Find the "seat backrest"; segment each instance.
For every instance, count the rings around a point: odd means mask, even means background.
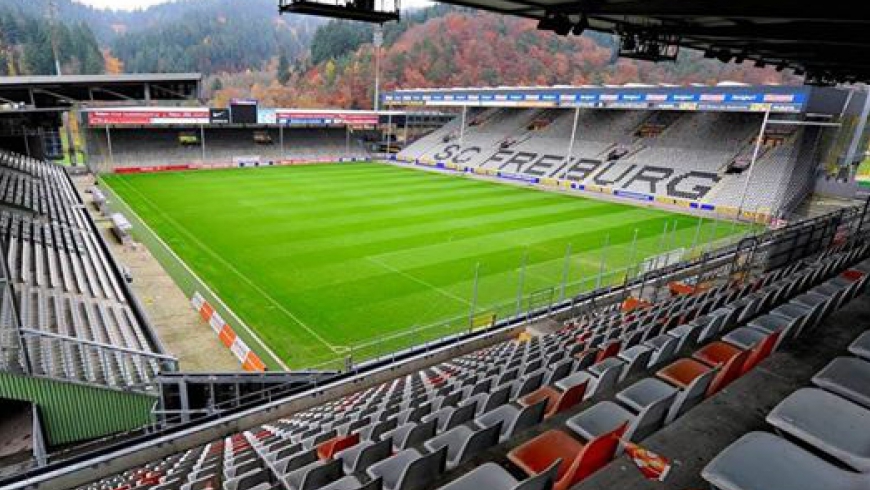
[[[408,431],[403,441],[396,441],[396,447],[403,449],[420,445],[426,440],[434,436],[436,429],[437,420],[433,419],[426,422],[422,422],[418,423]]]
[[[741,368],[741,375],[742,375],[754,368],[758,364],[769,356],[773,352],[774,348],[778,343],[778,341],[783,332],[777,331],[770,334],[766,337],[757,345],[752,349]],[[793,328],[794,323],[792,323],[789,328]]]
[[[568,484],[563,487],[568,488],[574,485],[609,463],[614,457],[621,441],[629,425],[625,423],[612,431],[598,436],[589,441],[577,455],[571,465],[563,476],[563,480],[567,480]]]
[[[573,359],[564,359],[559,361],[552,367],[547,379],[546,378],[545,383],[551,385],[567,376],[571,371],[573,364]]]
[[[568,409],[578,404],[583,401],[587,389],[588,381],[583,381],[585,382],[576,385],[563,392],[554,405],[552,409],[546,416],[550,417]]]
[[[457,426],[465,423],[469,421],[474,417],[476,406],[474,405],[462,405],[451,412],[444,426],[439,429],[445,431],[449,430]]]
[[[419,405],[412,410],[406,420],[406,422],[415,422],[419,421],[422,417],[431,413],[432,406],[429,402]]]
[[[558,459],[545,470],[525,480],[520,482],[511,489],[507,490],[548,490],[552,487],[562,461],[561,459]]]
[[[311,449],[300,452],[289,458],[286,462],[281,473],[285,474],[307,465],[317,460],[317,453],[316,449]]]
[[[751,352],[747,350],[739,354],[734,356],[723,365],[721,369],[712,380],[707,391],[707,396],[711,396],[719,391],[741,376],[743,366]]]
[[[544,370],[540,370],[526,376],[522,381],[515,396],[516,397],[521,397],[535,390],[541,386],[544,376]]]
[[[371,465],[388,457],[392,454],[392,440],[388,438],[370,445],[362,450],[358,455],[355,462],[353,464],[353,472],[363,472]]]
[[[380,439],[381,435],[386,432],[394,429],[398,427],[398,419],[394,417],[390,419],[377,423],[373,428],[368,438],[375,441]]]
[[[433,479],[437,478],[444,471],[446,463],[447,446],[438,449],[438,450],[414,460],[407,466],[400,477],[396,486],[396,490],[413,490],[427,487]]]
[[[298,490],[314,490],[326,485],[342,477],[343,475],[341,460],[329,460],[323,464],[315,467],[306,473]]]
[[[670,423],[678,417],[695,406],[703,400],[706,394],[712,380],[721,367],[716,367],[698,376],[684,389],[678,392],[671,406],[665,421],[666,425]]]
[[[317,447],[318,458],[322,460],[330,459],[338,452],[359,443],[360,438],[358,433],[354,433],[347,436],[340,436],[324,442]]]
[[[617,340],[609,343],[602,349],[598,352],[595,359],[595,363],[600,362],[607,358],[615,356],[619,353],[621,346],[621,342]]]
[[[480,413],[486,413],[494,409],[507,403],[510,396],[510,389],[509,385],[504,387],[500,388],[490,394]]]
[[[451,466],[457,466],[462,464],[498,443],[501,431],[502,422],[498,422],[492,426],[478,430],[472,433],[468,439],[466,439],[461,448],[455,461],[451,461]]]
[[[663,426],[667,414],[676,396],[676,392],[671,395],[660,399],[643,408],[640,413],[636,416],[625,436],[626,439],[637,442],[641,441],[654,432]]]
[[[542,400],[534,404],[522,408],[514,419],[504,428],[506,429],[505,438],[509,438],[528,428],[532,427],[538,424],[543,420],[545,411],[547,404],[547,400]]]

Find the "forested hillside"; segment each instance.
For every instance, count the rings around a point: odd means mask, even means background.
[[[218,106],[233,97],[254,97],[271,106],[331,106],[367,108],[372,104],[374,76],[373,26],[366,24],[296,15],[277,15],[277,0],[179,0],[138,11],[122,12],[98,10],[69,0],[56,0],[61,24],[58,37],[64,73],[201,71],[206,77],[206,95]],[[799,82],[795,77],[768,69],[757,69],[748,64],[724,64],[685,50],[676,64],[616,60],[613,55],[614,39],[610,34],[594,33],[564,37],[537,30],[533,21],[449,6],[439,5],[403,12],[402,22],[385,24],[381,66],[382,88],[409,87],[577,84],[601,84],[634,82],[707,83],[730,80],[758,83]],[[0,0],[0,69],[4,73],[53,73],[53,61],[45,0]]]
[[[657,64],[613,58],[614,37],[600,33],[563,37],[547,32],[538,31],[533,21],[458,8],[435,7],[407,17],[402,23],[386,26],[381,68],[382,88],[465,86],[649,83],[713,83],[723,80],[763,83],[800,82],[795,77],[769,69],[756,69],[748,62],[737,66],[703,58],[699,52],[684,51],[678,62]],[[314,35],[309,62],[285,76],[261,77],[223,77],[215,97],[219,102],[247,91],[268,104],[304,106],[334,106],[366,108],[371,106],[374,75],[374,55],[370,27],[333,20]]]
[[[47,75],[56,73],[51,40],[51,25],[42,18],[14,5],[0,5],[0,75]],[[59,62],[63,73],[72,74],[95,74],[104,72],[104,60],[95,35],[85,22],[58,22],[56,29]]]

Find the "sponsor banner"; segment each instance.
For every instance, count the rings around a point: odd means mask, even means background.
[[[230,112],[228,108],[209,108],[209,122],[212,124],[230,124]]]
[[[245,371],[262,372],[266,370],[266,367],[260,359],[233,330],[204,298],[199,292],[194,292],[191,300],[191,304],[198,312],[204,321],[208,323],[218,336],[221,343],[228,348],[240,362]]]
[[[179,171],[184,170],[193,170],[199,168],[198,166],[187,164],[180,164],[178,165],[148,166],[140,167],[120,167],[113,169],[113,172],[119,174],[147,173],[154,172]]]
[[[175,109],[143,108],[134,108],[121,110],[96,110],[87,112],[87,120],[89,125],[165,125],[174,124],[189,125],[210,124],[210,108]]]
[[[255,167],[260,165],[260,155],[247,155],[245,156],[234,156],[232,159],[234,166],[241,167]]]
[[[277,124],[277,115],[275,109],[259,108],[257,114],[257,124]]]
[[[652,201],[654,198],[654,196],[647,194],[637,192],[622,190],[615,190],[611,193],[617,196],[622,197],[638,200],[648,201]]]

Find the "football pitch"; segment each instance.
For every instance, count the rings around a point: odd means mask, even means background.
[[[614,271],[669,250],[745,232],[746,227],[657,210],[381,164],[360,163],[103,176],[103,180],[290,368],[305,368],[353,354],[356,360],[467,329],[474,319],[509,316],[519,308],[535,306],[594,287],[599,270]],[[599,284],[622,282],[623,272],[606,274]]]

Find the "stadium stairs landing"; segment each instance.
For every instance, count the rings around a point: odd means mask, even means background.
[[[797,389],[811,384],[812,376],[834,358],[843,354],[850,343],[870,326],[870,295],[866,292],[830,316],[811,334],[790,344],[784,351],[774,354],[751,372],[739,379],[719,394],[696,407],[672,424],[640,443],[644,447],[672,460],[673,466],[664,484],[644,478],[628,457],[624,454],[572,490],[600,490],[621,489],[644,490],[710,488],[700,475],[705,465],[722,450],[747,432],[759,430],[771,432],[771,428],[765,421],[766,415],[781,401]]]

